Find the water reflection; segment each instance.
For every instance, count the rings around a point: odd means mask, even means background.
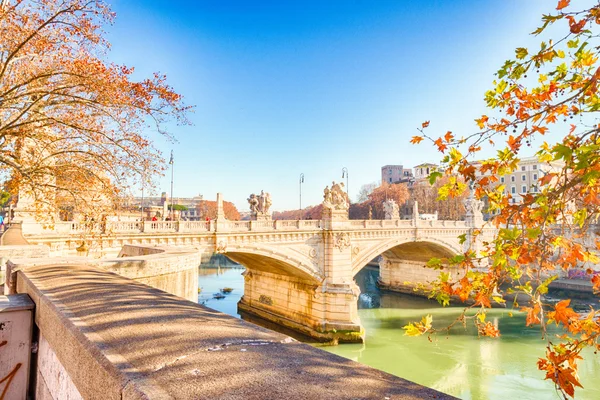
[[[242,274],[245,270],[241,265],[224,267],[218,266],[212,266],[208,267],[202,266],[199,269],[199,284],[200,292],[198,295],[198,302],[216,310],[233,316],[240,317],[237,313],[237,304],[243,294],[244,281]],[[224,298],[220,299],[213,298],[215,294],[220,293],[222,288],[229,287],[233,289],[232,293],[224,294]]]
[[[320,347],[325,350],[464,399],[505,399],[510,397],[522,399],[558,399],[552,383],[543,380],[544,374],[536,368],[537,359],[544,354],[545,342],[541,340],[539,329],[525,328],[524,315],[515,312],[512,318],[504,309],[489,310],[488,318],[499,326],[502,333],[501,339],[478,338],[476,329],[470,325],[466,329],[457,325],[450,331],[449,336],[439,335],[430,342],[427,337],[412,338],[404,336],[403,325],[432,313],[436,326],[448,326],[460,313],[461,308],[441,308],[434,302],[422,298],[399,294],[380,293],[376,285],[378,274],[377,268],[367,267],[355,278],[362,291],[359,301],[359,314],[366,331],[366,342],[362,344],[344,344],[337,346]],[[237,317],[237,303],[243,294],[243,268],[213,267],[200,267],[199,283],[203,290],[198,299],[209,307]],[[577,399],[600,399],[600,381],[596,377],[600,372],[600,358],[588,352],[579,368],[579,376],[585,389],[578,392]],[[227,286],[235,289],[222,300],[213,299],[212,294]],[[265,325],[263,320],[258,325]]]

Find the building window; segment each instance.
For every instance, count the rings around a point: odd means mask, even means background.
[[[521,166],[521,171],[525,171],[526,169],[526,167],[525,166]]]
[[[503,177],[501,177],[501,183],[504,183],[505,182],[505,178]]]
[[[517,187],[513,186],[511,188],[511,193],[514,194],[516,193],[516,188]]]
[[[538,176],[537,178],[537,174],[533,174],[533,180],[536,180],[537,182]]]
[[[390,176],[389,181],[391,183],[392,183],[392,179]]]
[[[511,182],[515,182],[515,176],[511,176]]]
[[[522,176],[522,181],[526,181],[526,176],[524,173]]]
[[[532,187],[532,191],[533,193],[537,193],[538,192],[537,185],[533,185]]]
[[[527,193],[527,186],[523,185],[522,188],[521,193]]]
[[[533,170],[537,170],[537,165],[533,165],[532,169],[533,167]]]
[[[388,172],[389,175],[393,174],[392,173],[392,169],[390,168]]]

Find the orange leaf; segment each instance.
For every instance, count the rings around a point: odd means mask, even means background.
[[[576,23],[574,17],[570,16],[566,17],[569,21],[570,29],[571,33],[576,34],[580,33],[582,31],[586,24],[586,19],[583,19]]]
[[[570,0],[560,0],[556,8],[558,10],[560,10],[568,6],[570,2]]]
[[[600,275],[594,275],[591,280],[591,281],[593,285],[594,292],[600,292]]]
[[[482,129],[484,128],[485,124],[488,120],[488,117],[485,115],[484,115],[479,119],[474,120],[476,121],[479,128]]]
[[[434,144],[437,145],[439,151],[443,153],[447,148],[447,146],[442,142],[442,138],[438,138],[435,142],[434,140]]]
[[[444,138],[446,142],[450,142],[454,137],[451,131],[449,131],[445,134]]]
[[[493,337],[493,338],[501,336],[500,335],[500,333],[498,329],[489,321],[484,325],[480,325],[478,328],[479,334],[483,336]]]
[[[538,324],[541,322],[538,316],[540,313],[540,308],[538,304],[534,304],[536,305],[533,307],[525,307],[521,308],[522,311],[527,312],[526,322],[526,326],[535,325],[533,324]]]
[[[573,309],[568,307],[570,303],[570,299],[559,301],[554,307],[556,311],[548,312],[548,317],[550,322],[554,321],[558,325],[559,322],[563,324],[565,327],[569,327],[569,319],[578,319],[578,315]]]
[[[520,141],[511,135],[510,135],[507,142],[509,146],[512,151],[517,152],[521,146]]]
[[[423,137],[419,136],[413,136],[411,140],[410,139],[410,143],[415,144],[417,144],[424,140]]]
[[[422,123],[422,128],[427,128],[429,125],[430,121],[426,121]]]

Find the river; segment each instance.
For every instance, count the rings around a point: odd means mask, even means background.
[[[537,359],[544,354],[545,344],[538,329],[525,327],[523,314],[516,312],[510,317],[508,311],[500,309],[489,310],[488,319],[497,323],[503,335],[499,339],[478,338],[475,328],[454,327],[449,336],[439,335],[430,342],[427,337],[406,337],[402,328],[407,322],[418,320],[427,313],[433,316],[434,326],[448,326],[459,314],[461,309],[452,307],[441,308],[434,302],[419,297],[397,294],[380,293],[375,284],[378,272],[376,268],[366,267],[357,275],[356,280],[362,292],[359,302],[359,315],[366,330],[365,344],[343,344],[336,346],[325,346],[314,344],[322,349],[463,399],[559,399],[552,383],[543,380],[544,374],[536,368]],[[201,266],[198,286],[202,288],[198,301],[214,309],[237,317],[237,303],[243,293],[243,267],[214,268]],[[585,389],[577,389],[576,399],[600,399],[600,358],[587,351],[579,367],[579,378]],[[234,288],[233,292],[219,301],[211,296],[224,287]]]

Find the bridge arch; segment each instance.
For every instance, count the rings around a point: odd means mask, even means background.
[[[309,281],[319,285],[322,282],[323,278],[317,268],[308,257],[303,257],[298,254],[291,254],[287,252],[283,252],[276,248],[254,247],[228,248],[223,254],[234,261],[243,265],[250,270],[255,270],[283,275]]]
[[[443,258],[444,257],[451,257],[459,253],[460,249],[456,246],[445,241],[434,238],[422,238],[418,240],[402,238],[393,238],[373,246],[365,251],[362,255],[352,262],[352,276],[355,276],[369,262],[381,254],[392,258],[410,261],[421,261],[425,263],[433,257]]]

